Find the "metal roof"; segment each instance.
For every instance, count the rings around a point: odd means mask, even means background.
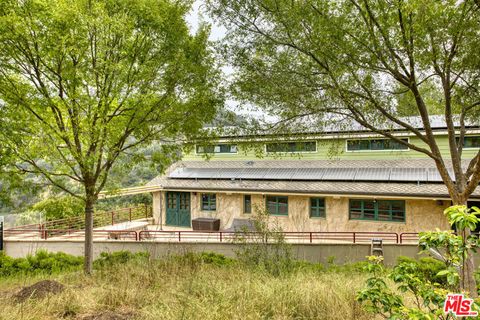
[[[436,168],[369,168],[361,167],[357,168],[339,167],[317,168],[245,168],[178,168],[172,171],[167,177],[171,179],[199,179],[222,180],[278,180],[301,181],[359,181],[382,182],[443,182]]]

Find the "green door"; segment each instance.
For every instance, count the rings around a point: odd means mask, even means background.
[[[166,225],[176,226],[191,227],[190,210],[190,193],[184,192],[167,192],[166,197]]]

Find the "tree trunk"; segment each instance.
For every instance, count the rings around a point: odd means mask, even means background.
[[[476,298],[478,295],[477,290],[477,286],[475,278],[475,273],[474,258],[472,253],[468,252],[466,257],[463,262],[461,267],[460,282],[460,289],[468,293],[470,298]],[[461,235],[466,242],[467,237],[470,236],[472,230],[468,229],[461,230],[461,231],[457,229],[457,234]],[[467,201],[458,201],[458,203],[453,203],[456,205],[463,205],[467,206]]]
[[[475,277],[475,273],[474,258],[472,253],[469,253],[463,263],[461,270],[460,289],[469,293],[470,298],[475,298],[478,296],[477,291],[477,287]],[[471,230],[466,228],[463,232],[462,236],[465,240],[471,233]]]
[[[84,270],[85,274],[90,275],[93,270],[93,216],[94,212],[95,196],[87,194],[86,198],[85,207],[85,248],[84,253],[85,251],[84,264]]]

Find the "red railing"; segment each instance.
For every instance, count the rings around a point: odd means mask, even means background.
[[[400,233],[399,238],[399,242],[400,244],[407,243],[418,243],[419,238],[419,234],[417,233]]]
[[[77,216],[79,217],[74,217],[48,221],[42,224],[35,224],[25,225],[7,229],[4,230],[5,235],[18,236],[24,234],[26,238],[32,238],[39,237],[43,239],[48,239],[51,235],[58,236],[64,234],[83,232],[85,228],[85,220],[84,216]],[[144,206],[118,209],[106,212],[97,212],[94,216],[94,228],[102,227],[110,225],[114,225],[120,223],[144,218],[148,218],[152,216],[152,208],[146,205]],[[100,233],[105,230],[95,230],[95,232]]]
[[[85,230],[71,229],[67,229],[63,230],[59,229],[50,230],[26,229],[6,229],[4,232],[4,237],[9,238],[16,237],[20,239],[42,239],[44,240],[54,238],[55,240],[70,239],[83,239],[85,235]],[[131,230],[93,230],[93,238],[99,240],[113,239],[114,240],[129,240],[138,241],[138,235],[137,231]]]
[[[169,241],[184,242],[195,241],[199,242],[204,241],[209,241],[228,242],[241,237],[248,241],[250,239],[258,239],[262,234],[254,232],[245,232],[236,233],[232,231],[172,231],[150,230],[141,230],[138,235],[139,241],[149,240],[162,241]],[[399,243],[399,237],[397,233],[383,232],[283,232],[283,238],[288,242],[318,243],[323,241],[353,243],[370,243],[373,238],[382,238],[384,243]],[[269,241],[268,238],[264,240]]]
[[[279,234],[271,234],[269,239],[264,234],[256,232],[211,231],[178,231],[144,230],[139,231],[131,230],[98,230],[93,230],[93,237],[97,240],[119,240],[142,241],[177,242],[231,242],[236,239],[246,241],[244,242],[257,241],[274,242]],[[354,244],[361,243],[371,243],[372,239],[378,238],[383,240],[383,243],[390,243],[394,244],[410,242],[418,242],[418,238],[415,233],[403,233],[399,234],[391,232],[284,232],[280,234],[287,243],[350,243]],[[83,239],[86,231],[79,229],[31,229],[15,228],[17,229],[5,229],[4,234],[5,238],[32,239],[53,239],[57,240],[68,239]]]

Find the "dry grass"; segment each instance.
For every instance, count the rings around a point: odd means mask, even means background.
[[[0,319],[82,319],[110,311],[120,314],[129,319],[324,319],[373,319],[372,315],[364,313],[355,301],[355,292],[363,286],[367,275],[350,271],[338,271],[334,272],[309,270],[297,271],[282,277],[274,277],[263,272],[253,271],[237,265],[227,266],[216,266],[196,263],[192,264],[170,260],[168,261],[132,262],[102,271],[98,271],[91,277],[86,277],[79,273],[70,273],[48,278],[54,279],[64,284],[67,288],[61,293],[38,301],[30,300],[20,305],[12,301],[11,295],[22,286],[39,281],[39,277],[31,278],[2,280],[0,292]]]

